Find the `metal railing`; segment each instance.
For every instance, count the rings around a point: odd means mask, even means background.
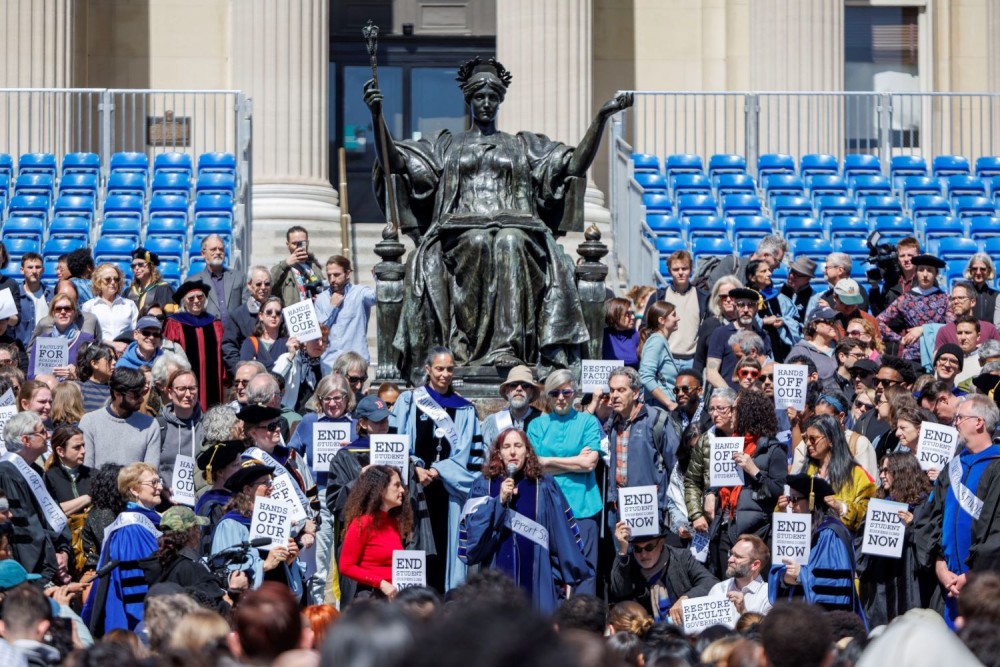
[[[0,153],[10,153],[15,160],[24,153],[53,153],[59,161],[69,152],[91,152],[99,155],[105,179],[112,154],[125,151],[146,153],[152,163],[157,154],[168,152],[189,153],[195,162],[201,153],[222,152],[235,154],[237,167],[233,241],[230,264],[235,270],[246,270],[251,253],[252,141],[252,102],[240,91],[222,90],[70,89],[0,89]]]
[[[645,234],[635,234],[644,225],[645,215],[641,208],[641,190],[632,178],[631,152],[656,154],[662,160],[670,154],[689,153],[701,155],[706,163],[713,153],[745,155],[749,172],[755,175],[758,156],[770,153],[791,154],[797,162],[806,153],[834,154],[840,160],[852,152],[877,155],[887,176],[889,161],[896,155],[923,155],[929,162],[936,155],[964,155],[973,164],[978,157],[1000,155],[1000,93],[744,92],[664,92],[634,91],[635,105],[612,119],[610,149],[610,183],[615,251],[627,270],[629,285],[648,281],[651,264],[655,275],[659,257],[654,248],[651,259],[645,256]]]

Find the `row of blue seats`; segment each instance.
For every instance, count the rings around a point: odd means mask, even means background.
[[[66,154],[59,166],[54,153],[28,153],[21,155],[15,167],[12,156],[6,153],[0,153],[0,175],[12,180],[14,175],[45,174],[54,178],[58,175],[62,177],[73,174],[86,174],[101,175],[101,159],[96,153],[79,152]],[[177,152],[158,153],[153,160],[153,176],[163,173],[185,173],[189,179],[195,175],[194,162],[190,154]],[[112,155],[109,161],[109,174],[120,173],[136,173],[148,175],[150,170],[149,157],[143,152],[119,152]],[[220,152],[200,153],[197,160],[197,176],[216,172],[236,176],[236,159],[232,153]]]
[[[153,177],[152,183],[148,183],[144,175],[136,173],[114,173],[109,178],[104,189],[105,196],[127,195],[138,196],[145,200],[148,196],[165,195],[181,196],[190,199],[193,191],[195,198],[206,195],[224,195],[236,197],[236,179],[232,174],[213,173],[201,174],[193,184],[190,175],[182,173],[160,173]],[[43,196],[49,198],[68,196],[86,196],[97,199],[101,191],[99,177],[94,174],[73,174],[63,177],[57,187],[53,176],[45,174],[25,174],[17,177],[11,191],[8,177],[0,174],[0,209],[4,209],[9,193],[13,193],[11,199],[21,196]]]
[[[8,218],[38,218],[44,226],[51,217],[80,217],[92,221],[99,219],[126,218],[141,221],[161,217],[180,218],[186,221],[205,216],[225,217],[230,219],[234,218],[234,201],[230,195],[218,195],[203,195],[190,202],[185,198],[175,195],[157,195],[151,198],[147,207],[142,198],[134,195],[115,195],[105,198],[99,211],[93,198],[82,196],[64,196],[51,203],[47,197],[35,195],[23,195],[13,198],[8,209]]]

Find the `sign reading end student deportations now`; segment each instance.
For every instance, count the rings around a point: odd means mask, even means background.
[[[710,437],[710,487],[718,488],[744,485],[744,470],[736,464],[733,458],[734,453],[742,452],[745,444],[744,437],[732,437],[720,438]]]
[[[414,586],[426,586],[426,552],[422,550],[393,550],[392,555],[392,582],[398,591]]]
[[[285,307],[282,312],[286,325],[289,338],[296,338],[302,343],[318,339],[322,336],[315,308],[311,299],[306,299],[295,304]]]
[[[773,515],[772,536],[772,564],[781,564],[784,559],[789,559],[801,565],[808,564],[811,549],[812,527],[812,514],[784,513],[777,513]]]
[[[907,504],[877,499],[870,499],[867,509],[861,552],[865,554],[894,558],[900,558],[902,554],[905,530],[906,526],[897,514],[901,511],[908,511]]]
[[[923,470],[940,470],[947,466],[956,451],[958,440],[958,433],[954,427],[925,421],[921,423],[917,447],[917,459],[920,466]]]
[[[694,635],[714,625],[722,625],[731,629],[735,627],[735,623],[739,615],[734,605],[728,598],[723,596],[715,597],[703,597],[691,598],[681,601],[682,620],[684,632],[689,635]]]
[[[337,453],[342,447],[350,442],[350,424],[346,422],[314,422],[313,427],[313,467],[315,471],[329,472],[330,464]]]
[[[610,373],[615,369],[624,366],[624,361],[620,360],[585,360],[581,362],[581,391],[584,393],[594,393],[598,391],[604,391],[607,386]]]
[[[398,469],[401,474],[401,482],[405,487],[408,483],[409,455],[409,442],[407,436],[395,434],[373,434],[369,435],[370,443],[370,465],[385,465]]]
[[[291,522],[289,516],[289,510],[286,504],[266,497],[259,496],[254,499],[253,514],[250,529],[249,542],[262,537],[271,540],[270,544],[259,548],[266,550],[279,546],[287,546],[291,531]]]
[[[805,409],[806,397],[806,390],[808,379],[808,367],[796,364],[775,364],[773,381],[774,387],[774,397],[776,409],[784,409],[791,407],[800,412]]]
[[[632,537],[656,535],[659,533],[659,518],[658,513],[657,490],[655,485],[628,487],[619,488],[619,517],[629,525]]]

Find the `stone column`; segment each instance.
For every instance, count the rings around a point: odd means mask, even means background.
[[[525,130],[545,134],[553,139],[574,145],[582,138],[597,111],[592,92],[592,0],[497,0],[497,57],[512,73],[514,78],[498,118],[500,128],[509,132]],[[586,224],[596,222],[609,232],[610,213],[604,204],[604,195],[588,176],[585,211]]]
[[[1000,45],[995,38],[1000,30],[1000,4],[993,2],[986,2],[986,13],[987,37],[986,41],[987,61],[987,91],[1000,91]]]
[[[329,182],[328,151],[329,63],[328,0],[232,0],[232,85],[252,98],[253,106],[253,227],[255,254],[253,262],[271,264],[284,254],[284,232],[290,225],[299,224],[309,229],[313,253],[323,258],[333,250],[339,251],[339,212],[337,192]]]
[[[843,90],[844,54],[844,0],[750,0],[750,15],[751,62],[750,73],[751,89],[763,91],[771,90],[792,91],[818,90],[833,91]]]

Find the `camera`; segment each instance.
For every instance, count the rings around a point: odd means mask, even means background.
[[[305,276],[305,281],[303,285],[303,289],[308,297],[315,298],[324,291],[325,287],[322,281],[312,274]]]
[[[869,255],[867,261],[869,265],[866,275],[868,282],[873,285],[882,283],[887,287],[898,284],[901,274],[901,270],[898,260],[898,254],[895,244],[888,242],[881,242],[881,235],[877,230],[868,235],[867,246],[869,250]]]

